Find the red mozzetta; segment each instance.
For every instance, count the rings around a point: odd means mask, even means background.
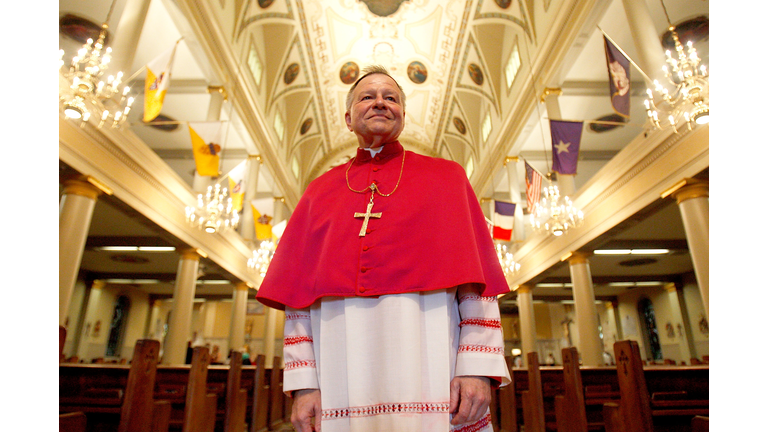
[[[287,225],[257,296],[262,303],[273,308],[305,308],[324,296],[371,296],[443,289],[467,283],[483,285],[483,296],[495,296],[509,291],[481,208],[462,167],[454,162],[405,151],[399,142],[387,144],[375,158],[361,148],[352,162],[334,168],[311,183],[300,200]],[[370,218],[365,236],[359,235],[365,219],[354,214],[366,212],[371,192],[365,189],[375,181],[381,193],[388,196],[375,195],[372,213],[381,213],[380,218]]]

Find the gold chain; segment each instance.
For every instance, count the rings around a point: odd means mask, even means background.
[[[383,197],[387,197],[393,194],[397,189],[400,183],[402,176],[404,168],[405,155],[405,151],[403,149],[403,155],[401,165],[401,169],[396,185],[392,191],[387,194],[383,194],[379,189],[375,182],[362,190],[356,190],[351,187],[349,181],[348,174],[352,164],[356,157],[353,157],[350,161],[345,173],[346,180],[348,188],[352,191],[356,193],[365,193],[369,190],[378,194]]]

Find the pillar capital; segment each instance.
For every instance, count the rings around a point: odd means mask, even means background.
[[[88,182],[87,177],[80,177],[66,180],[63,183],[64,186],[63,195],[76,195],[85,197],[95,201],[102,192],[99,188]]]
[[[546,87],[543,91],[540,100],[543,104],[545,102],[547,98],[551,95],[559,96],[563,94],[563,92],[561,88],[552,88]]]
[[[102,289],[106,284],[104,280],[98,279],[96,280],[94,280],[92,284],[91,289]]]
[[[703,180],[692,178],[685,178],[674,185],[662,193],[660,197],[665,198],[671,196],[676,199],[678,204],[690,199],[710,196],[709,195],[709,183],[707,180]]]
[[[573,251],[567,259],[569,263],[569,265],[584,264],[588,263],[588,258],[593,255],[591,252]]]
[[[532,288],[530,285],[524,284],[520,284],[515,291],[518,294],[526,294],[531,292]]]
[[[248,156],[248,160],[251,161],[255,161],[259,163],[259,164],[263,163],[263,159],[262,159],[261,155],[257,154],[255,155],[249,154]]]
[[[183,249],[178,251],[179,254],[183,260],[191,260],[198,261],[199,263],[200,256],[197,249],[191,248],[187,249]]]
[[[235,284],[235,290],[238,291],[247,291],[249,287],[248,283],[241,281]]]

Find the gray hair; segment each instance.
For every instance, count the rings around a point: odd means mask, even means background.
[[[370,75],[377,74],[382,74],[391,78],[396,84],[401,96],[401,104],[405,110],[406,97],[403,89],[400,85],[383,65],[369,65],[362,70],[363,74],[351,87],[347,94],[346,101],[346,111],[349,112],[351,108],[354,91],[360,81]]]

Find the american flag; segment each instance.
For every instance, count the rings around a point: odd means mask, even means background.
[[[542,181],[542,177],[540,173],[529,165],[527,161],[525,161],[526,178],[525,176],[526,185],[527,207],[530,214],[534,211],[534,207],[540,200]]]

